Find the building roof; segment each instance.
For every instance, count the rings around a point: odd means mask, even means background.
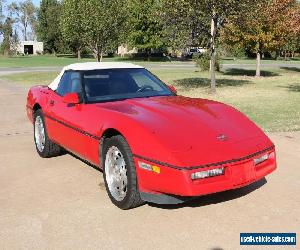
[[[85,63],[79,63],[71,64],[63,68],[61,72],[54,80],[49,86],[52,90],[56,90],[59,84],[60,80],[63,75],[65,71],[70,70],[83,71],[92,70],[111,69],[117,69],[136,68],[144,68],[144,67],[130,63],[112,62],[87,62]]]
[[[24,45],[25,44],[33,44],[31,45],[36,44],[43,44],[43,42],[35,41],[20,41],[19,43]]]

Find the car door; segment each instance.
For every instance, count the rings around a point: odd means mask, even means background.
[[[82,91],[81,76],[79,72],[73,71],[66,71],[62,77],[57,89],[57,90],[52,92],[49,101],[47,110],[48,112],[46,116],[47,120],[47,127],[48,133],[50,138],[68,150],[76,154],[85,159],[86,157],[86,151],[88,140],[87,136],[82,126],[84,103],[72,105],[63,102],[63,98],[66,94],[75,92],[82,96]]]

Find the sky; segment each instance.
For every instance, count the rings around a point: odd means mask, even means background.
[[[35,5],[38,6],[39,6],[40,2],[40,0],[32,0]],[[8,4],[12,2],[13,2],[13,1],[14,0],[6,0],[5,2]],[[21,2],[23,1],[17,0],[14,1],[14,2]]]
[[[5,6],[6,6],[12,2],[16,2],[18,3],[23,1],[19,0],[4,0],[4,15],[5,13]],[[33,3],[37,6],[41,5],[40,4],[40,0],[32,0]],[[19,37],[21,40],[23,36],[20,30],[19,29],[18,35],[19,33]],[[3,38],[1,35],[0,38],[0,42],[1,42]]]

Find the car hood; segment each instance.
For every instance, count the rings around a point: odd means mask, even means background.
[[[171,96],[167,97],[157,97],[129,99],[124,101],[102,104],[98,104],[103,108],[119,112],[133,119],[139,123],[155,137],[159,144],[163,146],[173,156],[163,159],[156,159],[154,160],[167,161],[171,164],[172,159],[176,159],[177,164],[184,166],[193,166],[228,160],[246,156],[273,145],[267,136],[251,121],[244,115],[235,109],[227,105],[218,102],[202,99],[189,98],[180,96]],[[151,158],[151,155],[142,155]]]

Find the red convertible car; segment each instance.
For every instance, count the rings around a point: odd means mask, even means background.
[[[251,121],[244,115],[230,106],[214,101],[178,96],[174,87],[166,85],[143,67],[127,63],[80,63],[66,66],[57,78],[48,86],[38,86],[30,88],[27,101],[27,114],[34,127],[34,140],[38,154],[44,158],[56,156],[66,150],[102,169],[107,192],[112,202],[120,208],[127,209],[135,207],[147,202],[163,204],[172,204],[184,202],[189,198],[246,186],[260,179],[276,169],[275,147],[269,138]]]

